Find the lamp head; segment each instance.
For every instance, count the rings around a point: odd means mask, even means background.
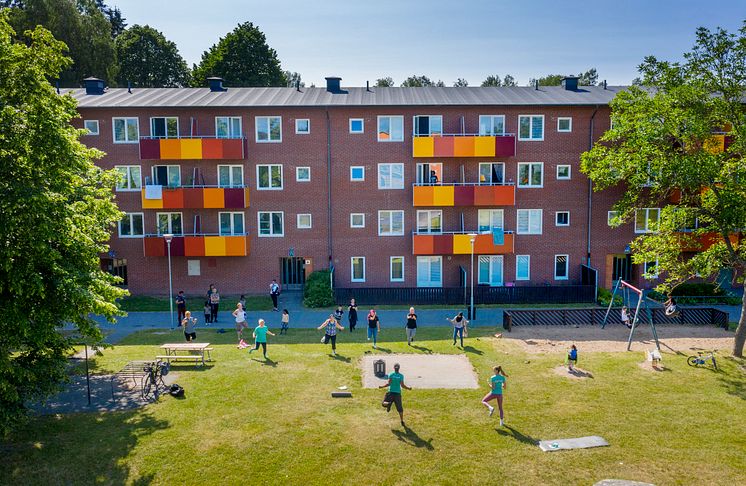
[[[163,236],[166,242],[169,243],[171,242],[174,236],[173,234],[164,234]]]

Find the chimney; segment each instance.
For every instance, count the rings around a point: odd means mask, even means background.
[[[98,78],[92,77],[88,77],[83,80],[85,89],[87,95],[100,95],[104,94],[105,85],[104,81]]]
[[[366,92],[370,92],[370,88],[369,81],[366,81]]]
[[[576,91],[578,88],[578,82],[579,78],[577,77],[576,77],[569,76],[562,79],[561,82],[562,87],[566,90],[572,91]]]
[[[537,90],[539,89],[539,83],[538,79],[534,81],[534,89]]]
[[[132,92],[131,86],[131,82],[129,80],[128,83],[128,93],[131,94]]]
[[[224,81],[223,78],[217,77],[208,77],[207,81],[211,92],[223,92],[228,90],[222,86]]]
[[[605,79],[603,82],[603,89],[606,90],[607,88],[607,82]]]
[[[340,77],[326,77],[326,90],[331,93],[342,93],[340,85],[341,79]]]

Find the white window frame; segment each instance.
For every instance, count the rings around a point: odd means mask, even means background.
[[[154,185],[160,185],[164,187],[182,187],[181,172],[181,166],[177,164],[156,164],[151,167],[151,180]],[[167,167],[167,184],[156,184],[156,167]],[[172,168],[176,167],[178,171],[178,182],[175,186],[171,186],[168,182],[168,168]]]
[[[652,263],[654,263],[654,267],[656,268],[656,272],[652,275],[649,277],[643,277],[649,280],[654,280],[659,278],[659,272],[658,270],[659,260],[658,258],[653,262],[644,262],[643,265],[643,274],[647,274],[648,272],[648,265]]]
[[[366,282],[366,257],[362,256],[354,256],[350,258],[351,267],[350,268],[350,278],[351,282]],[[354,276],[355,260],[361,261],[362,265],[362,278],[355,278]]]
[[[84,120],[84,129],[88,132],[84,135],[91,136],[96,136],[100,135],[100,129],[99,120]],[[89,123],[95,124],[95,131],[90,129],[88,126]]]
[[[350,216],[350,228],[365,228],[365,213],[351,213]],[[354,224],[354,220],[356,216],[358,216],[362,218],[362,223],[359,225]]]
[[[404,269],[405,261],[405,256],[390,256],[390,282],[405,282],[405,267]],[[394,278],[393,269],[394,259],[401,259],[401,277]]]
[[[518,134],[518,141],[543,141],[545,137],[545,116],[540,114],[523,114],[518,116],[518,126],[517,130]],[[533,120],[536,116],[541,118],[542,134],[541,138],[532,138],[533,128]],[[520,129],[521,125],[521,118],[525,117],[529,117],[529,137],[525,138],[521,137]]]
[[[443,285],[443,256],[418,256],[416,262],[416,269],[417,273],[416,278],[416,286],[423,288],[441,288]],[[430,278],[431,274],[430,270],[432,262],[437,262],[439,267],[439,272],[440,278],[438,282],[433,282],[431,278],[428,280],[428,285],[420,286],[420,277],[419,270],[420,266],[419,262],[424,260],[428,260],[428,271]]]
[[[310,119],[306,118],[301,118],[303,119],[296,119],[295,122],[295,134],[304,135],[309,135],[311,130],[310,123]],[[299,130],[299,122],[301,122],[303,121],[307,122],[307,127],[308,127],[307,131],[303,131]]]
[[[608,211],[607,212],[607,226],[612,227],[611,223],[612,219],[617,218],[619,215],[619,211],[610,210]]]
[[[296,182],[310,182],[311,180],[311,168],[308,166],[298,166],[300,167],[296,167]],[[300,175],[300,170],[302,170],[303,169],[307,169],[308,177],[306,178],[301,178]]]
[[[365,121],[364,118],[349,118],[348,125],[350,135],[351,134],[363,134],[364,132]],[[355,131],[352,126],[354,121],[359,121],[361,124],[361,130],[359,131]]]
[[[651,233],[657,231],[657,230],[650,229],[649,218],[650,211],[657,211],[657,218],[658,226],[660,223],[660,208],[641,208],[635,210],[635,220],[634,231],[636,234],[640,234]],[[638,230],[638,216],[641,211],[645,211],[644,221],[645,219],[645,228],[642,230]]]
[[[215,116],[215,137],[222,139],[231,139],[242,138],[243,134],[242,127],[242,116]],[[228,123],[228,130],[229,132],[227,136],[222,136],[218,135],[218,119],[227,119]],[[239,123],[239,132],[237,135],[233,133],[232,126],[233,126],[232,121],[237,119]]]
[[[350,181],[353,182],[361,182],[365,181],[365,167],[363,166],[351,166],[350,169]],[[355,178],[353,177],[353,173],[355,169],[360,169],[362,172],[362,178]]]
[[[478,255],[477,260],[477,277],[478,285],[488,285],[494,287],[503,286],[505,282],[505,260],[504,255]],[[494,283],[492,281],[492,261],[500,261],[500,267],[501,281]],[[481,267],[481,260],[486,258],[489,262],[488,267],[488,275],[483,275]]]
[[[177,212],[171,211],[165,212],[156,212],[156,232],[158,236],[162,236],[166,234],[173,234],[176,236],[184,236],[184,218],[182,212]],[[168,233],[159,233],[159,221],[161,215],[168,215]],[[181,224],[182,226],[181,233],[174,233],[173,227],[172,216],[176,214],[180,215]]]
[[[516,182],[518,188],[544,188],[544,162],[521,162],[517,164]],[[539,165],[541,168],[541,181],[539,185],[535,185],[531,183],[532,178],[534,171],[533,169],[535,165]],[[520,179],[521,166],[528,166],[529,173],[528,174],[528,184],[521,184]]]
[[[218,187],[229,188],[244,187],[244,166],[241,164],[221,164],[216,167],[217,182]],[[220,180],[220,168],[228,168],[228,172],[230,181],[229,185],[221,185]],[[241,179],[238,184],[233,179],[233,168],[241,168]]]
[[[516,272],[515,281],[529,281],[530,279],[531,271],[530,267],[531,257],[530,255],[516,255]],[[519,266],[518,261],[522,258],[526,259],[527,265],[527,275],[524,277],[520,276],[519,271]]]
[[[477,214],[477,229],[479,233],[492,233],[494,228],[500,228],[504,229],[504,209],[478,209]],[[489,216],[490,226],[488,230],[482,230],[480,222],[482,218],[485,214]],[[494,225],[494,219],[495,215],[499,215],[500,225]]]
[[[310,213],[299,213],[296,217],[296,228],[299,229],[312,229],[312,214]],[[308,224],[306,225],[302,225],[301,223],[301,219],[307,216],[308,218]]]
[[[378,165],[377,182],[379,190],[404,190],[404,181],[405,177],[404,172],[404,163],[379,163]],[[382,186],[381,183],[381,169],[386,166],[389,166],[389,171],[391,184],[390,187]],[[394,184],[393,173],[393,166],[401,166],[401,171],[402,177],[400,186]]]
[[[132,220],[133,216],[139,216],[141,219],[141,227],[144,234],[134,235],[122,235],[122,223],[121,219],[118,223],[118,232],[119,238],[144,238],[145,229],[144,212],[125,212],[123,218],[129,218],[130,222],[130,228],[133,228],[133,224]]]
[[[539,235],[543,234],[543,209],[518,209],[516,213],[516,234],[527,235]],[[528,227],[526,231],[521,231],[519,224],[520,216],[519,218],[520,213],[525,211],[528,212]],[[532,221],[533,219],[532,215],[535,215],[538,210],[540,232],[531,232]]]
[[[378,236],[403,236],[405,223],[404,222],[404,210],[378,210]],[[381,228],[382,214],[388,213],[390,220],[391,232],[382,232]],[[394,213],[401,213],[402,228],[400,232],[394,232],[393,227]]]
[[[480,185],[504,185],[506,180],[505,163],[503,162],[480,162],[478,169],[478,177]],[[488,181],[487,180],[483,181],[481,180],[482,174],[482,170],[483,166],[489,166],[490,178],[492,178],[492,165],[498,165],[502,167],[502,182],[493,182],[492,180]]]
[[[122,168],[127,169],[127,175],[126,180],[128,185],[131,178],[130,173],[132,168],[137,168],[140,174],[138,187],[133,187],[119,188],[119,185],[115,186],[115,192],[137,192],[141,191],[142,187],[142,170],[140,165],[115,165],[114,169],[118,171]]]
[[[413,122],[412,133],[413,137],[416,136],[432,136],[433,134],[438,135],[443,135],[443,115],[435,115],[421,114],[419,115],[414,115],[412,118]],[[427,134],[415,134],[418,126],[417,120],[419,117],[436,118],[440,118],[440,124],[441,128],[440,132],[433,132],[430,126],[428,126],[428,130],[429,130]]]
[[[376,133],[378,142],[404,142],[404,133],[405,129],[404,124],[404,115],[379,115],[377,118],[377,131]],[[396,118],[401,119],[402,129],[401,131],[402,135],[402,139],[393,139],[390,134],[389,139],[380,139],[380,123],[382,118],[388,118],[392,119]],[[391,119],[388,124],[391,126]]]
[[[130,144],[139,143],[139,117],[112,117],[112,139],[114,144]],[[125,126],[125,139],[121,141],[116,140],[116,120],[124,120]],[[137,128],[137,136],[135,140],[130,140],[128,137],[128,132],[127,128],[128,120],[135,120],[135,124]]]
[[[479,115],[478,120],[479,136],[503,136],[505,133],[505,115]],[[498,134],[493,133],[494,131],[494,122],[495,118],[502,118],[502,125],[503,129],[502,133]],[[482,133],[482,118],[489,118],[490,120],[489,125],[490,123],[490,133]]]
[[[429,185],[442,184],[443,174],[443,164],[439,162],[425,162],[416,164],[416,174],[415,183],[418,185]],[[430,172],[435,170],[436,174],[436,178],[438,178],[438,182],[433,183],[430,178],[431,176]],[[423,175],[427,177],[423,178]]]
[[[257,211],[257,233],[258,237],[267,238],[285,237],[284,228],[284,211]],[[261,214],[269,214],[270,228],[270,234],[261,234]],[[281,214],[281,233],[271,233],[272,229],[272,214]]]
[[[571,133],[572,131],[572,117],[558,117],[557,120],[557,132],[560,133]],[[560,122],[562,121],[568,121],[569,123],[569,128],[567,129],[561,129],[560,126]]]
[[[256,182],[257,190],[266,191],[278,191],[284,189],[284,171],[283,164],[256,164]],[[269,187],[260,187],[260,176],[259,178],[260,167],[267,167],[269,172],[268,181],[270,185]],[[272,179],[272,167],[280,167],[280,187],[271,187]]]
[[[282,133],[282,116],[270,115],[268,116],[255,116],[255,143],[281,143],[283,138]],[[279,119],[280,132],[280,136],[279,140],[271,140],[271,131],[270,120],[272,119]],[[267,119],[267,132],[268,140],[259,140],[259,120],[263,119]]]
[[[569,227],[570,225],[570,211],[568,210],[564,210],[562,211],[557,211],[555,214],[555,226],[560,227]],[[567,214],[567,224],[560,224],[559,221],[559,215],[561,214]]]
[[[180,138],[179,121],[179,116],[152,116],[149,120],[150,137],[154,139],[176,139]],[[153,133],[153,119],[165,119],[165,124],[166,134],[162,137],[156,137]],[[176,134],[173,136],[168,136],[168,119],[176,119]]]
[[[437,210],[429,209],[427,210],[417,210],[417,214],[416,227],[417,234],[442,234],[443,230],[443,210]],[[432,225],[432,217],[434,213],[438,215],[440,220],[440,228],[436,231],[433,230]],[[421,214],[427,214],[428,222],[426,230],[422,231],[419,223]]]
[[[569,164],[560,164],[556,166],[556,179],[559,180],[571,180],[572,176],[572,166]],[[560,169],[562,168],[567,168],[567,176],[561,176],[560,173]]]
[[[553,262],[553,270],[554,280],[569,280],[569,254],[555,254]],[[558,257],[565,257],[565,271],[566,275],[564,277],[560,276],[557,276],[557,261]]]
[[[246,234],[245,215],[243,211],[223,211],[218,213],[218,234],[221,236],[242,236]],[[230,234],[223,234],[221,230],[221,215],[226,214],[230,215]],[[234,224],[234,220],[233,216],[240,213],[243,230],[242,232],[237,232]]]

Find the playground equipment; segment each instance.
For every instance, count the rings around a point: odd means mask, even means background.
[[[623,299],[623,305],[632,310],[631,294],[637,294],[637,301],[634,307],[634,314],[632,317],[632,323],[629,335],[627,351],[631,350],[631,344],[634,332],[640,319],[642,307],[644,305],[646,319],[650,325],[653,336],[656,344],[656,348],[660,351],[660,345],[658,339],[657,332],[648,303],[649,298],[646,297],[643,290],[639,289],[620,278],[616,283],[613,290],[609,305],[603,320],[602,329],[605,328],[616,296],[620,293]]]

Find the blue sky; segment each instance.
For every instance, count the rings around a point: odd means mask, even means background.
[[[636,67],[647,54],[674,61],[693,46],[695,29],[699,26],[720,27],[735,32],[746,17],[746,2],[722,0],[708,6],[700,1],[642,0],[573,1],[563,0],[426,0],[376,0],[372,1],[304,0],[247,1],[229,0],[108,0],[107,4],[119,7],[129,24],[147,24],[162,32],[179,47],[180,52],[190,65],[199,61],[201,54],[240,22],[251,21],[265,33],[269,45],[275,49],[284,69],[300,72],[306,84],[323,85],[325,76],[342,76],[344,86],[361,86],[380,77],[391,76],[397,84],[410,75],[423,74],[435,80],[442,79],[448,86],[459,77],[467,79],[471,86],[478,85],[488,74],[512,74],[522,86],[531,78],[551,73],[571,74],[596,66],[600,77],[612,84],[627,84],[637,75]]]

